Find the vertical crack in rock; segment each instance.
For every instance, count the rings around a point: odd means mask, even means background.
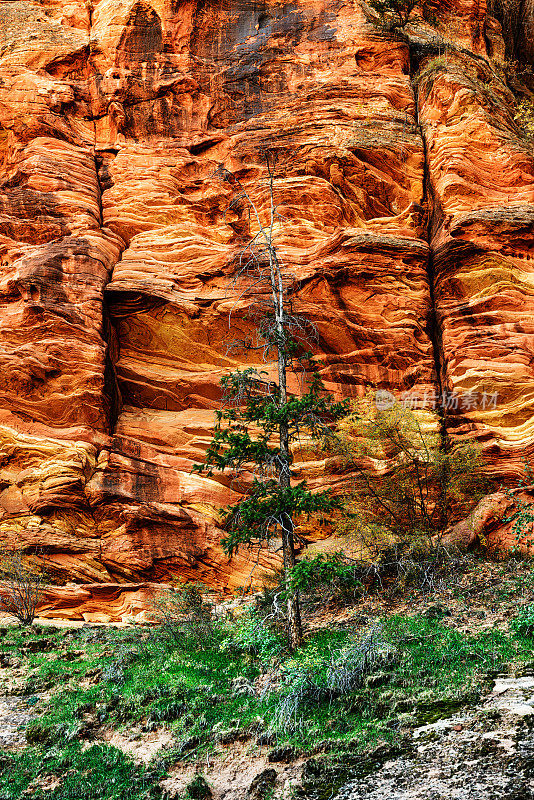
[[[530,0],[488,0],[488,12],[497,19],[501,26],[506,48],[506,58],[510,61],[515,61],[530,68],[534,59],[534,2]],[[534,75],[526,73],[522,76],[531,89],[534,84]]]
[[[435,282],[432,245],[432,237],[437,209],[429,174],[428,165],[427,142],[422,127],[419,122],[417,88],[411,75],[415,101],[416,115],[416,124],[422,138],[424,158],[424,188],[423,205],[426,209],[426,240],[429,246],[429,251],[426,268],[431,305],[428,322],[429,337],[432,343],[437,386],[440,396],[442,392],[442,357],[440,336],[435,297]]]
[[[108,277],[102,288],[102,334],[106,344],[104,375],[104,392],[107,399],[108,421],[108,433],[113,435],[120,411],[122,400],[116,372],[116,364],[119,354],[119,341],[117,333],[108,311],[105,294],[106,285],[112,280],[114,268],[122,256],[123,248],[120,248],[118,258],[109,268]],[[103,195],[109,176],[108,163],[114,151],[99,152],[97,148],[97,135],[96,120],[91,112],[94,139],[93,143],[95,172],[98,186],[98,201],[101,231],[105,236],[104,225]],[[92,38],[93,30],[93,1],[89,0],[85,5],[87,10],[89,45],[88,71],[87,78],[87,94],[91,97],[93,86],[97,86],[97,71],[94,63]]]
[[[108,279],[102,288],[102,334],[106,344],[106,349],[104,375],[104,391],[107,398],[109,430],[110,436],[114,434],[122,403],[121,394],[117,376],[116,366],[119,356],[120,344],[117,332],[109,313],[106,300],[105,289],[113,277],[113,271],[123,255],[121,250],[118,258],[109,270]],[[104,228],[104,216],[102,198],[104,189],[102,172],[107,166],[105,155],[98,154],[96,150],[96,131],[95,134],[95,168],[99,189],[99,201],[101,230]]]
[[[436,387],[438,398],[443,398],[444,394],[442,340],[435,294],[435,282],[434,255],[432,247],[432,240],[438,222],[439,210],[438,203],[435,197],[429,171],[428,160],[427,143],[424,131],[419,119],[419,106],[418,87],[415,79],[420,66],[413,57],[410,47],[410,79],[414,96],[416,125],[422,139],[424,160],[423,168],[424,172],[424,186],[423,206],[426,210],[426,238],[429,248],[426,270],[430,300],[430,307],[427,322],[428,335],[432,344],[433,352]],[[447,447],[446,415],[443,404],[438,401],[437,410],[442,446]]]
[[[419,121],[425,141],[427,183],[431,190],[432,215],[429,236],[432,251],[433,297],[440,332],[434,339],[440,356],[442,386],[457,399],[446,410],[446,429],[451,441],[467,437],[479,443],[491,473],[497,479],[516,480],[523,470],[522,460],[534,451],[534,372],[531,355],[531,329],[532,307],[530,284],[531,239],[534,228],[534,155],[513,120],[515,98],[488,57],[470,53],[463,42],[462,47],[450,47],[446,58],[425,61],[417,77]],[[502,40],[495,33],[492,40],[498,62],[504,51]]]
[[[102,309],[102,293],[121,250],[118,237],[103,228],[101,188],[95,157],[92,112],[94,70],[89,60],[89,22],[84,2],[44,3],[46,11],[31,3],[3,3],[0,12],[0,159],[3,171],[0,198],[0,245],[2,270],[0,292],[0,535],[3,541],[30,549],[38,545],[47,551],[50,572],[59,580],[104,580],[110,576],[101,560],[101,531],[88,501],[87,489],[97,472],[99,454],[105,449],[118,405],[110,359],[112,337]]]

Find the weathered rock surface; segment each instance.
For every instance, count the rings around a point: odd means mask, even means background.
[[[139,583],[139,584],[124,583],[120,584],[99,584],[69,585],[59,588],[52,586],[46,588],[39,603],[38,616],[44,619],[74,619],[86,622],[102,623],[111,622],[139,623],[154,621],[154,615],[150,616],[150,608],[162,588],[162,584]]]
[[[531,454],[534,440],[534,373],[532,367],[532,294],[529,270],[534,229],[534,161],[532,147],[521,138],[512,119],[513,102],[494,73],[486,64],[444,62],[422,71],[419,92],[420,117],[427,145],[429,181],[433,198],[432,244],[435,306],[442,354],[441,375],[443,386],[461,398],[459,408],[449,407],[448,422],[450,433],[463,435],[477,433],[498,473],[520,474],[523,458]]]
[[[532,756],[534,749],[534,711],[533,700],[534,678],[528,676],[520,678],[504,677],[496,680],[491,694],[483,704],[475,709],[416,729],[412,734],[413,750],[402,757],[388,760],[381,768],[367,776],[348,783],[335,796],[336,800],[380,800],[384,798],[399,800],[425,800],[430,797],[436,800],[520,800],[534,798],[534,778],[532,768]]]
[[[451,434],[479,438],[497,475],[516,476],[534,445],[533,410],[531,247],[534,218],[534,154],[513,120],[513,97],[495,68],[506,52],[498,21],[489,15],[484,0],[451,0],[433,4],[438,25],[410,25],[407,38],[378,27],[367,4],[300,1],[289,6],[161,0],[87,1],[0,2],[0,535],[13,542],[46,545],[49,568],[59,581],[104,582],[197,578],[225,591],[249,582],[257,555],[244,552],[229,563],[220,547],[219,509],[237,497],[226,479],[210,480],[189,474],[209,442],[221,374],[247,360],[227,348],[229,311],[237,328],[247,332],[250,300],[231,284],[236,257],[254,230],[242,208],[228,209],[242,182],[262,210],[266,201],[262,149],[267,143],[280,156],[275,198],[284,221],[277,232],[281,257],[298,282],[293,306],[311,317],[319,333],[317,354],[325,384],[340,397],[361,393],[370,385],[412,395],[428,405],[444,389],[473,399],[445,409]],[[318,484],[327,480],[322,462],[309,460],[300,470]],[[260,553],[259,568],[276,563],[276,553]],[[214,172],[222,165],[234,178],[222,184]]]
[[[26,698],[15,697],[11,696],[0,696],[0,742],[3,750],[8,750],[26,744],[24,732],[25,726],[37,715],[35,707],[27,703]]]

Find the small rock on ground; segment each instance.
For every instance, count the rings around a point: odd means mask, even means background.
[[[26,743],[24,730],[29,721],[36,717],[36,713],[33,706],[28,705],[27,699],[14,696],[0,696],[0,749],[10,749],[19,747],[25,745]]]

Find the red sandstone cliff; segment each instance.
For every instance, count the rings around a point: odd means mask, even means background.
[[[218,509],[234,497],[225,483],[189,474],[209,441],[220,376],[242,361],[226,349],[228,313],[237,300],[228,289],[233,259],[246,233],[246,220],[226,214],[233,190],[213,175],[221,163],[261,198],[262,144],[276,148],[285,167],[275,190],[286,222],[279,237],[281,256],[300,281],[296,304],[316,323],[320,336],[318,355],[325,383],[339,395],[359,394],[370,384],[423,398],[445,391],[477,399],[448,409],[447,424],[451,435],[474,435],[483,445],[494,473],[508,478],[518,474],[534,443],[534,283],[531,270],[534,221],[534,148],[514,123],[514,97],[503,78],[505,44],[496,12],[506,31],[506,58],[533,59],[534,3],[517,1],[512,22],[497,0],[489,11],[484,0],[435,2],[435,21],[409,26],[404,37],[379,28],[366,3],[305,0],[280,6],[263,3],[126,0],[23,2],[0,2],[0,536],[28,544],[44,543],[58,579],[91,582],[164,580],[177,574],[200,579],[219,589],[231,589],[247,581],[253,563],[246,553],[228,563],[219,545]],[[302,464],[302,473],[321,483],[322,463]],[[233,315],[245,325],[246,302],[240,299]],[[274,556],[262,552],[259,564],[267,565]]]

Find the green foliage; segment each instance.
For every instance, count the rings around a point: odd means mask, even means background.
[[[352,483],[346,499],[346,512],[338,530],[347,533],[356,533],[370,552],[375,554],[399,544],[409,544],[413,558],[425,556],[429,548],[438,545],[445,528],[454,520],[466,515],[484,493],[488,484],[483,472],[483,463],[478,450],[469,443],[452,444],[443,441],[435,419],[423,412],[420,417],[397,402],[383,409],[372,393],[365,400],[354,402],[352,412],[338,424],[338,436],[326,443],[328,450],[340,460],[343,467],[353,473]]]
[[[358,635],[350,637],[342,648],[334,640],[326,652],[320,647],[311,645],[297,658],[290,659],[283,666],[283,677],[282,688],[275,709],[272,725],[274,730],[289,733],[299,730],[306,724],[306,710],[327,702],[346,697],[362,686],[364,679],[379,667],[392,661],[394,657],[394,649],[381,636],[381,626],[374,626]]]
[[[303,482],[293,487],[291,444],[300,440],[302,434],[315,439],[327,429],[327,423],[343,413],[342,407],[325,394],[318,373],[314,372],[311,353],[304,351],[310,334],[316,334],[314,326],[305,318],[292,312],[291,299],[296,280],[284,268],[275,241],[279,224],[283,219],[278,212],[275,200],[275,177],[278,154],[277,149],[267,145],[258,149],[267,171],[268,215],[255,201],[245,186],[222,165],[219,171],[221,179],[238,190],[229,206],[247,212],[256,229],[236,259],[236,281],[244,280],[248,284],[240,296],[248,295],[253,304],[261,297],[255,332],[237,344],[247,350],[263,350],[264,357],[273,352],[276,356],[277,382],[265,378],[266,374],[251,368],[224,377],[221,383],[227,407],[219,412],[213,439],[207,451],[205,463],[193,468],[209,475],[216,471],[232,470],[236,477],[248,469],[253,472],[253,481],[243,500],[228,512],[226,520],[228,535],[223,542],[226,552],[231,556],[241,544],[266,544],[276,533],[281,535],[285,579],[295,560],[295,527],[299,520],[318,513],[327,514],[341,503],[327,491],[312,493]],[[302,628],[298,594],[287,592],[287,631],[291,648],[296,649],[302,642]],[[306,392],[300,398],[287,393],[287,374],[298,366],[299,374],[314,374]]]
[[[284,645],[280,636],[259,614],[249,607],[244,613],[225,625],[228,635],[223,641],[220,648],[224,651],[240,652],[249,656],[262,667],[266,667],[281,656],[285,649]]]
[[[261,480],[254,479],[248,497],[229,510],[227,519],[228,535],[223,542],[226,552],[231,555],[242,544],[249,544],[255,541],[261,542],[270,540],[284,525],[285,519],[297,520],[308,519],[312,516],[319,514],[328,516],[342,507],[341,497],[332,495],[330,491],[314,492],[309,490],[305,481],[293,486],[283,487],[275,480]]]
[[[193,470],[210,476],[215,471],[231,470],[235,476],[251,470],[254,476],[243,500],[226,511],[225,524],[228,534],[222,543],[230,556],[240,545],[254,542],[265,543],[282,530],[293,530],[294,522],[317,515],[329,515],[341,506],[340,498],[332,495],[330,491],[311,492],[304,481],[292,486],[291,453],[282,453],[280,433],[282,426],[287,433],[288,443],[295,442],[303,436],[317,439],[327,433],[328,423],[348,412],[347,403],[335,403],[329,395],[325,394],[318,376],[314,375],[305,394],[300,397],[290,397],[282,401],[279,385],[265,379],[265,375],[251,368],[225,376],[221,382],[227,406],[216,413],[217,421],[213,439],[206,453],[205,463],[195,465]],[[280,479],[285,472],[287,476],[286,482]]]
[[[274,697],[271,726],[281,737],[298,744],[313,739],[313,733],[339,740],[361,735],[366,741],[379,733],[387,739],[393,721],[401,714],[411,714],[413,724],[437,720],[446,709],[475,701],[486,687],[488,673],[503,669],[511,661],[531,660],[531,645],[523,645],[499,630],[491,629],[474,636],[466,636],[431,619],[416,617],[411,618],[394,616],[355,635],[320,632],[302,651],[282,665],[283,680]]]
[[[159,800],[162,796],[162,789],[157,785],[161,774],[154,773],[142,766],[135,765],[133,760],[115,748],[104,745],[94,745],[84,751],[79,742],[65,749],[51,748],[47,750],[29,748],[19,753],[2,754],[0,764],[0,800],[16,800],[30,796],[35,800]]]
[[[515,619],[511,622],[511,628],[524,637],[531,638],[534,636],[534,604],[530,604],[521,609],[521,610]]]
[[[530,493],[531,487],[534,483],[534,470],[531,464],[525,458],[524,465],[524,475],[514,489],[509,488],[505,491],[512,503],[510,511],[503,517],[503,521],[512,523],[512,532],[515,542],[513,550],[517,552],[524,551],[530,551],[534,545],[534,502],[521,496],[521,492]]]
[[[447,54],[433,57],[426,62],[421,70],[414,76],[414,85],[417,87],[423,85],[431,78],[436,78],[439,73],[449,71],[454,68]]]
[[[42,743],[47,744],[53,742],[55,730],[54,726],[47,724],[41,720],[37,719],[38,720],[32,720],[27,726],[25,732],[26,741],[30,744],[37,744]]]
[[[19,654],[29,643],[53,642],[55,661],[50,660],[50,651],[26,651],[25,666],[35,678],[54,679],[53,696],[36,700],[35,713],[41,715],[27,727],[33,744],[18,752],[0,752],[0,800],[21,800],[26,796],[43,800],[155,800],[161,796],[160,783],[166,769],[179,760],[204,758],[215,747],[215,730],[237,729],[252,740],[260,733],[272,732],[282,745],[309,752],[323,739],[336,748],[360,749],[376,739],[395,740],[399,716],[408,714],[413,722],[429,721],[456,705],[474,700],[485,687],[488,673],[532,659],[532,640],[493,629],[470,637],[433,619],[394,617],[355,631],[322,629],[313,633],[303,647],[291,656],[281,645],[280,640],[257,616],[247,614],[234,622],[220,624],[209,648],[201,649],[189,638],[180,649],[165,638],[150,638],[145,630],[32,631],[23,637],[19,629],[10,630],[2,639],[2,653]],[[98,734],[93,724],[111,730],[122,725],[167,726],[178,744],[148,766],[137,765],[125,754],[104,744],[91,745],[88,739]],[[108,665],[120,662],[124,677],[120,685],[102,677]],[[234,687],[247,681],[253,692],[241,693]],[[520,618],[533,614],[525,609]]]
[[[525,548],[530,551],[534,544],[534,503],[514,495],[514,508],[508,515],[503,518],[503,522],[513,522],[512,531],[515,541],[514,549],[517,551],[521,548]]]
[[[303,594],[318,596],[326,600],[352,600],[361,595],[363,587],[362,580],[362,571],[359,565],[349,559],[341,552],[329,553],[321,553],[311,558],[305,558],[296,563],[290,573],[290,585],[296,590]]]

